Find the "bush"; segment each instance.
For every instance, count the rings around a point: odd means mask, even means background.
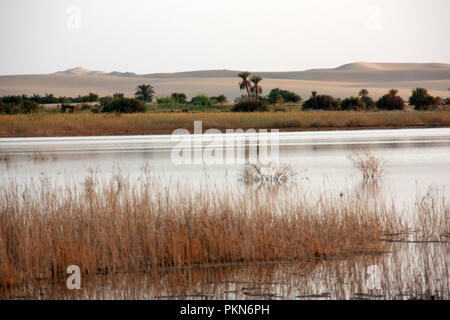
[[[42,108],[39,103],[32,101],[25,96],[6,96],[1,98],[0,103],[0,114],[10,114],[33,113],[41,111]]]
[[[267,98],[270,103],[273,104],[280,103],[280,96],[283,100],[283,102],[290,102],[297,103],[301,101],[301,96],[287,90],[282,90],[278,88],[271,90]]]
[[[256,112],[254,111],[264,112],[268,111],[268,106],[266,102],[260,101],[256,102],[243,101],[236,103],[232,109],[233,112]]]
[[[341,103],[341,109],[344,110],[348,110],[361,111],[366,109],[366,106],[364,102],[360,98],[356,97],[351,97],[344,99]]]
[[[361,100],[365,105],[366,110],[371,110],[375,109],[376,104],[374,100],[370,97],[366,96],[368,97],[362,97],[360,98]]]
[[[41,111],[42,107],[37,103],[33,101],[27,100],[26,99],[23,103],[22,108],[22,112],[25,113],[35,113]]]
[[[405,103],[403,99],[399,96],[397,96],[398,90],[394,89],[393,89],[389,91],[389,93],[381,97],[377,102],[377,107],[378,109],[387,110],[404,110],[405,108]]]
[[[126,113],[145,112],[145,104],[141,100],[129,98],[113,98],[107,97],[101,99],[101,103],[103,108],[102,111],[110,113],[115,112]]]
[[[227,97],[224,95],[222,94],[218,96],[217,99],[219,103],[226,103],[227,101]]]
[[[211,105],[211,102],[208,96],[201,94],[196,96],[191,99],[190,103],[196,105],[208,106]]]
[[[183,104],[187,102],[187,98],[185,94],[183,93],[173,93],[172,92],[171,97],[174,101],[178,103]]]
[[[409,104],[415,106],[415,110],[426,110],[435,108],[441,103],[441,99],[438,97],[435,98],[428,93],[427,89],[423,88],[417,88],[413,90],[412,89],[412,94],[410,98],[409,99]]]
[[[21,113],[21,110],[19,106],[11,103],[5,103],[1,101],[0,102],[0,114],[17,114]]]
[[[313,92],[311,98],[304,102],[303,109],[327,110],[337,110],[339,107],[339,101],[336,99],[328,95],[317,95],[316,92]]]
[[[159,105],[168,106],[172,106],[176,104],[177,102],[171,97],[159,97],[158,99],[157,97],[157,102]]]

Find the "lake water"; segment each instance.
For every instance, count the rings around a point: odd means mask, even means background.
[[[416,195],[424,192],[431,185],[447,190],[450,183],[450,128],[418,129],[340,131],[279,133],[279,160],[281,164],[289,164],[299,174],[297,181],[310,190],[323,191],[329,187],[338,192],[350,192],[354,189],[361,189],[361,173],[357,170],[348,156],[357,151],[370,149],[387,162],[387,170],[380,188],[382,192],[399,200],[410,202]],[[108,178],[112,173],[114,168],[120,167],[123,173],[134,179],[140,176],[142,167],[147,163],[152,173],[162,177],[165,181],[176,180],[196,185],[206,181],[221,185],[226,184],[243,185],[239,181],[244,169],[245,164],[175,164],[172,160],[172,150],[176,143],[171,135],[156,135],[152,136],[107,136],[103,137],[5,138],[0,139],[0,154],[9,154],[10,162],[0,163],[0,174],[1,184],[7,183],[10,178],[20,182],[44,175],[56,181],[73,180],[83,180],[89,168],[98,170],[102,177]],[[244,139],[245,135],[237,135],[238,139]]]

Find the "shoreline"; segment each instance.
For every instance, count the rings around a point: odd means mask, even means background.
[[[27,137],[111,136],[152,135],[172,134],[174,130],[182,128],[194,132],[194,121],[202,121],[202,131],[215,128],[223,132],[228,129],[258,130],[265,129],[277,129],[281,132],[290,132],[352,130],[368,130],[422,128],[450,128],[450,110],[444,111],[430,111],[416,112],[394,111],[365,112],[351,111],[324,111],[318,112],[310,111],[274,112],[246,113],[214,112],[186,113],[146,113],[116,114],[81,112],[77,113],[59,114],[0,115],[0,138]]]
[[[0,131],[0,139],[5,138],[15,138],[64,137],[114,136],[142,136],[171,135],[176,128],[169,128],[167,129],[145,130],[128,130],[125,132],[121,133],[105,131],[106,130],[96,131],[89,130],[85,131],[79,131],[75,133],[71,132],[66,134],[63,132],[52,134],[41,131],[35,132],[38,134],[30,134],[20,135],[8,134]],[[253,128],[256,130],[264,129],[271,130],[279,130],[279,132],[307,132],[330,131],[368,131],[372,130],[413,129],[449,128],[450,128],[450,123],[448,124],[442,124],[432,125],[428,124],[416,125],[397,125],[375,126],[367,126],[347,127],[343,126],[333,127],[303,127],[281,128]],[[221,130],[222,131],[229,129],[239,129],[237,128],[226,128]],[[210,129],[209,127],[204,127],[203,131]],[[250,128],[238,128],[245,130]]]

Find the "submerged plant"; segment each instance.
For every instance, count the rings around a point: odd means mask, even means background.
[[[299,174],[292,169],[290,165],[278,165],[271,163],[267,164],[253,164],[245,166],[244,172],[240,180],[247,184],[283,184],[291,181]]]
[[[8,170],[10,168],[10,164],[12,159],[12,157],[11,153],[7,152],[3,152],[1,153],[0,154],[0,162],[4,162],[5,165]]]

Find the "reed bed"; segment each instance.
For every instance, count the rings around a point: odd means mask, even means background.
[[[158,179],[148,177],[133,185],[118,173],[111,181],[101,182],[93,175],[88,176],[83,185],[69,184],[64,188],[57,187],[44,177],[38,182],[19,186],[12,183],[0,190],[0,285],[19,284],[31,279],[57,279],[64,277],[67,266],[74,264],[79,265],[84,273],[150,271],[165,267],[229,263],[249,263],[261,261],[290,261],[381,250],[384,227],[383,216],[389,214],[388,208],[377,208],[368,211],[368,205],[355,199],[325,198],[312,203],[305,197],[278,202],[268,194],[249,190],[245,192],[230,191],[225,193],[210,187],[194,192],[180,185],[162,186]]]
[[[423,127],[434,126],[445,127],[450,126],[450,111],[443,111],[424,112],[398,111],[363,112],[347,111],[314,111],[270,112],[246,114],[226,112],[174,113],[152,113],[115,115],[111,114],[95,114],[87,112],[67,114],[0,115],[0,137],[29,136],[66,136],[154,134],[172,133],[176,128],[185,128],[192,131],[194,121],[203,121],[203,129],[216,128],[222,130],[231,128],[252,129],[279,129],[283,131],[296,130],[385,128]]]
[[[314,199],[304,191],[292,189],[288,197],[281,197],[261,189],[257,192],[252,188],[221,190],[208,185],[196,191],[187,186],[176,183],[163,184],[145,170],[137,183],[130,183],[128,178],[117,172],[110,180],[102,181],[93,173],[87,176],[83,184],[68,183],[62,188],[43,176],[39,181],[18,185],[13,182],[0,190],[0,289],[18,287],[40,280],[60,281],[66,278],[66,268],[72,264],[79,265],[84,275],[144,272],[155,275],[168,268],[243,264],[248,265],[271,262],[314,261],[339,257],[348,259],[363,254],[375,254],[386,251],[386,238],[412,230],[399,217],[395,206],[363,199],[360,195],[344,197],[321,194]],[[430,191],[427,200],[420,202],[419,215],[432,213],[433,219],[421,218],[415,231],[428,238],[437,237],[448,242],[450,210],[445,198],[435,201],[436,195]]]

